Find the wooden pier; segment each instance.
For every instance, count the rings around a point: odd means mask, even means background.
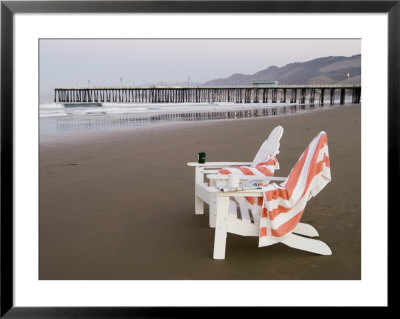
[[[54,88],[54,102],[63,103],[91,103],[95,102],[122,103],[205,103],[220,102],[243,103],[282,103],[312,104],[317,103],[323,106],[328,96],[330,105],[333,105],[338,98],[340,104],[344,104],[346,95],[351,94],[351,100],[353,104],[359,104],[361,99],[361,85],[287,85],[261,86],[247,86],[232,86],[164,87],[160,86],[146,87],[97,88]]]

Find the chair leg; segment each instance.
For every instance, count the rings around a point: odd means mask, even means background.
[[[202,200],[198,197],[195,194],[195,213],[196,215],[200,215],[204,214],[204,204],[203,200]]]
[[[216,226],[216,219],[217,213],[216,209],[217,205],[216,204],[217,198],[217,194],[216,193],[212,193],[210,194],[209,211],[209,227],[211,228],[215,228]],[[222,186],[226,183],[223,181],[218,181],[212,180],[211,182],[211,186]]]
[[[209,227],[211,228],[215,228],[216,226],[216,218],[217,212],[216,213],[217,206],[217,202],[216,204],[217,199],[217,195],[216,194],[212,194],[210,195],[209,214]]]
[[[214,244],[213,259],[225,259],[226,242],[227,236],[228,213],[229,205],[229,197],[222,197],[216,196],[216,210],[217,214],[216,218],[215,237]]]
[[[196,191],[196,187],[195,190],[195,213],[196,215],[200,215],[204,214],[204,202],[197,196]],[[197,183],[203,183],[204,179],[204,175],[203,171],[201,167],[195,167],[195,185],[197,185]]]
[[[298,223],[296,227],[293,231],[293,233],[295,233],[306,236],[311,237],[318,237],[319,235],[319,234],[316,229],[312,226],[308,224],[302,223]]]
[[[323,242],[319,240],[308,238],[303,237],[293,234],[292,234],[288,236],[288,237],[281,241],[284,245],[285,244],[290,247],[322,255],[332,255],[332,252],[330,248]]]

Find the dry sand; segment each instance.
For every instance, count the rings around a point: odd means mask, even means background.
[[[39,279],[154,280],[242,279],[257,280],[361,280],[361,105],[350,105],[298,115],[266,118],[184,123],[165,126],[153,126],[104,132],[84,132],[54,137],[40,138],[40,180]],[[320,194],[308,203],[301,221],[314,225],[320,234],[320,239],[327,243],[333,251],[333,256],[321,256],[290,248],[282,244],[258,248],[258,238],[228,234],[225,260],[212,260],[214,232],[208,225],[208,208],[205,215],[194,215],[194,170],[185,163],[197,160],[197,152],[206,151],[208,161],[251,161],[261,144],[276,125],[282,125],[285,130],[281,142],[281,152],[278,157],[281,168],[275,175],[286,176],[312,138],[322,129],[328,134],[332,180]]]

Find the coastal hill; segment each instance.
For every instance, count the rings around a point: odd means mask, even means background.
[[[350,73],[349,84],[361,84],[361,54],[349,57],[334,56],[319,58],[305,62],[290,63],[282,67],[272,66],[266,69],[251,75],[238,74],[234,74],[226,78],[214,79],[203,84],[204,86],[225,85],[250,85],[254,82],[277,81],[281,84],[347,84],[347,74]]]

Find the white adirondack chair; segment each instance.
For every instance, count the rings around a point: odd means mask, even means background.
[[[208,191],[216,193],[216,221],[213,259],[225,259],[226,243],[227,233],[237,234],[243,236],[259,236],[259,216],[251,216],[251,212],[247,215],[243,214],[243,209],[240,214],[237,209],[228,209],[233,207],[229,197],[248,196],[258,197],[262,196],[262,190],[254,190],[227,192],[223,192],[214,187],[210,187]],[[314,227],[308,224],[299,222],[292,234],[280,243],[285,244],[290,247],[323,255],[331,255],[332,253],[329,247],[323,242],[319,240],[304,237],[296,235],[297,234],[309,237],[318,237],[319,233]],[[215,176],[209,176],[212,178]]]
[[[232,197],[262,197],[263,193],[261,189],[246,190],[238,191],[223,191],[219,188],[215,187],[209,187],[207,191],[215,195],[216,222],[213,259],[225,259],[226,241],[227,233],[231,233],[243,236],[254,236],[258,237],[260,233],[260,216],[252,216],[251,211],[240,205],[238,205],[232,201]],[[311,225],[299,222],[295,228],[286,236],[280,242],[294,248],[322,255],[331,255],[332,251],[325,243],[319,240],[304,237],[296,235],[297,234],[309,237],[315,237],[319,236],[317,230]],[[251,175],[246,178],[253,180],[259,180],[265,182],[277,181],[279,180],[284,181],[288,178],[276,177],[272,177],[258,178]],[[210,174],[207,177],[213,180],[226,180],[228,176],[217,174]],[[305,195],[308,200],[316,195],[315,190],[311,190]]]
[[[276,126],[271,132],[267,140],[264,141],[255,156],[252,162],[207,162],[203,164],[192,162],[187,163],[188,166],[195,167],[195,214],[200,215],[204,214],[204,203],[209,204],[209,223],[210,227],[215,227],[216,217],[216,212],[215,208],[216,198],[215,193],[209,191],[210,186],[223,186],[226,182],[228,176],[223,176],[219,178],[211,178],[209,185],[205,181],[206,174],[217,173],[220,168],[239,166],[250,166],[255,167],[260,162],[269,154],[273,156],[279,154],[280,140],[283,133],[283,128],[280,126]]]

